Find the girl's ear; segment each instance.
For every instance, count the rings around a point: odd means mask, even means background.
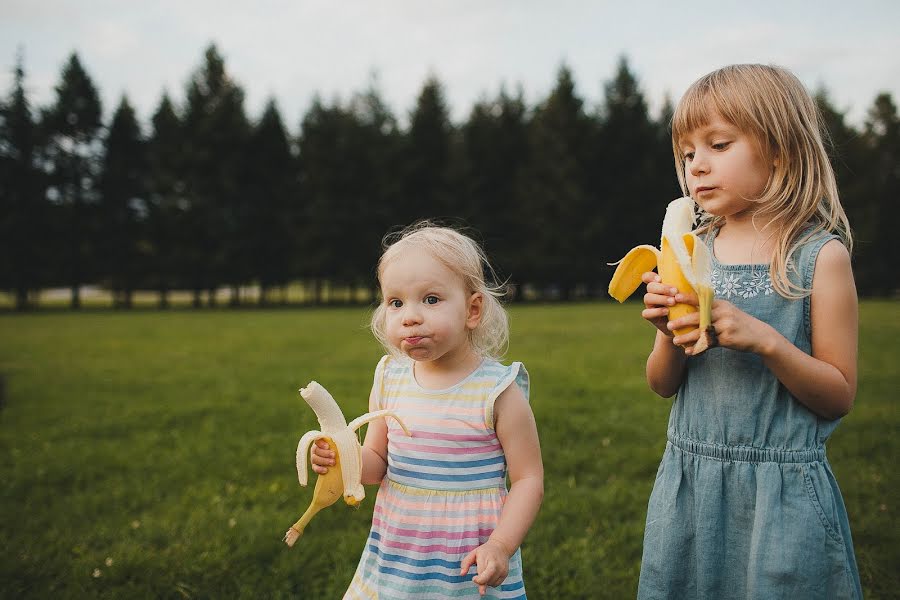
[[[468,297],[467,309],[466,327],[470,330],[474,330],[480,322],[483,310],[483,295],[479,292],[474,292]]]

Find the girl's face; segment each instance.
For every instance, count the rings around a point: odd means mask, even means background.
[[[481,294],[467,292],[461,277],[424,250],[410,248],[402,252],[383,267],[380,278],[386,312],[385,330],[389,343],[414,360],[442,362],[466,357],[471,350],[468,333],[478,325],[481,312]]]
[[[685,179],[692,198],[707,212],[713,215],[725,217],[752,214],[758,205],[751,201],[760,198],[766,188],[772,168],[760,154],[753,139],[716,113],[708,124],[688,133],[680,141],[680,147],[685,159]]]

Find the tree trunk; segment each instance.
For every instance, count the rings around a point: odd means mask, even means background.
[[[164,286],[159,287],[159,308],[164,310],[169,308],[168,293],[168,289]]]
[[[80,288],[80,284],[72,284],[71,289],[71,294],[70,309],[77,310],[81,308]]]

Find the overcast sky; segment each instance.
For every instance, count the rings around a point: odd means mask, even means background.
[[[887,91],[900,104],[900,0],[884,0],[640,2],[549,0],[543,1],[437,0],[295,1],[157,0],[145,3],[125,0],[0,0],[0,94],[9,94],[17,48],[24,48],[27,87],[34,106],[51,104],[63,64],[74,50],[100,90],[107,119],[125,92],[146,123],[165,89],[181,104],[187,79],[200,64],[206,46],[216,43],[230,73],[246,91],[248,114],[258,117],[267,99],[274,96],[289,128],[295,132],[316,91],[327,101],[364,90],[373,81],[400,120],[405,120],[427,75],[435,74],[442,83],[454,120],[463,121],[478,98],[495,97],[503,84],[510,91],[521,85],[530,106],[544,98],[553,87],[560,64],[568,65],[589,111],[602,101],[604,84],[612,77],[619,56],[626,55],[655,115],[666,93],[675,101],[695,78],[722,65],[737,62],[774,63],[792,69],[810,89],[826,86],[836,107],[847,111],[850,122],[859,126],[877,93]]]

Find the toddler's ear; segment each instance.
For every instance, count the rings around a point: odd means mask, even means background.
[[[474,330],[480,322],[483,311],[483,295],[479,292],[473,292],[469,297],[467,305],[467,312],[466,327],[471,330]]]

